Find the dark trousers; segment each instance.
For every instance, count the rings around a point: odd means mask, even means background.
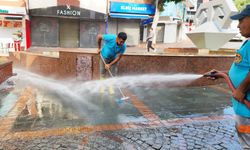
[[[105,69],[105,65],[101,59],[100,59],[99,63],[100,69],[99,67],[100,71],[100,77],[102,78],[106,78],[111,76],[109,74],[107,77],[106,72],[109,71]],[[118,68],[119,61],[118,63],[117,61],[117,63],[113,64],[110,69],[111,72],[113,76],[117,76]],[[108,64],[112,62],[114,60],[109,60],[104,58],[105,63]]]
[[[148,41],[147,44],[147,50],[149,53],[150,49],[154,49],[153,50],[156,48],[152,47],[152,41]]]

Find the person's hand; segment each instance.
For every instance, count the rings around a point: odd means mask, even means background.
[[[105,69],[108,70],[110,69],[111,65],[109,64],[105,64]]]
[[[100,54],[101,50],[101,49],[98,48],[97,53],[98,54]]]
[[[236,99],[240,101],[243,101],[246,95],[247,94],[242,91],[243,90],[238,89],[235,89],[232,94],[232,96]]]
[[[218,73],[220,73],[220,71],[213,69],[212,70],[204,74],[203,76],[209,79],[214,80],[218,79],[218,76],[215,75]]]

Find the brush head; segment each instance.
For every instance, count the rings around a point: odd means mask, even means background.
[[[125,102],[120,99],[116,99],[116,103],[119,105],[125,104],[123,103]]]
[[[129,97],[123,97],[121,98],[116,100],[117,104],[120,104],[118,105],[122,104],[130,99]]]
[[[123,97],[119,100],[124,101],[129,100],[131,98],[129,97]]]

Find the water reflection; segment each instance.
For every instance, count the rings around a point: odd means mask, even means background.
[[[151,81],[152,84],[159,83],[180,82],[184,80],[189,82],[200,77],[200,75],[187,75],[183,74],[173,75],[153,75],[133,76],[109,79],[104,81],[74,82],[64,82],[49,78],[46,78],[38,75],[23,71],[19,71],[18,75],[16,78],[16,89],[21,89],[30,85],[35,92],[35,106],[37,114],[33,116],[28,113],[24,113],[30,111],[28,107],[19,115],[14,125],[13,130],[36,130],[49,128],[68,127],[86,125],[113,124],[119,123],[136,122],[148,121],[131,102],[126,102],[119,104],[116,100],[121,97],[121,96],[116,86],[125,87],[130,91],[154,113],[162,119],[180,118],[215,115],[220,115],[229,113],[230,104],[227,102],[230,97],[230,95],[216,90],[210,87],[183,87],[149,86]],[[108,89],[111,83],[114,87],[115,93],[111,94]],[[100,92],[100,89],[103,85],[106,89],[104,92]]]

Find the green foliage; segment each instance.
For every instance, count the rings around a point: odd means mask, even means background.
[[[164,11],[164,5],[168,2],[175,2],[176,4],[183,1],[184,0],[159,0],[158,4],[158,8],[160,12]],[[250,0],[248,0],[248,1],[249,1]]]
[[[238,10],[241,11],[243,9],[244,9],[247,4],[250,4],[250,0],[234,0],[234,2]]]

